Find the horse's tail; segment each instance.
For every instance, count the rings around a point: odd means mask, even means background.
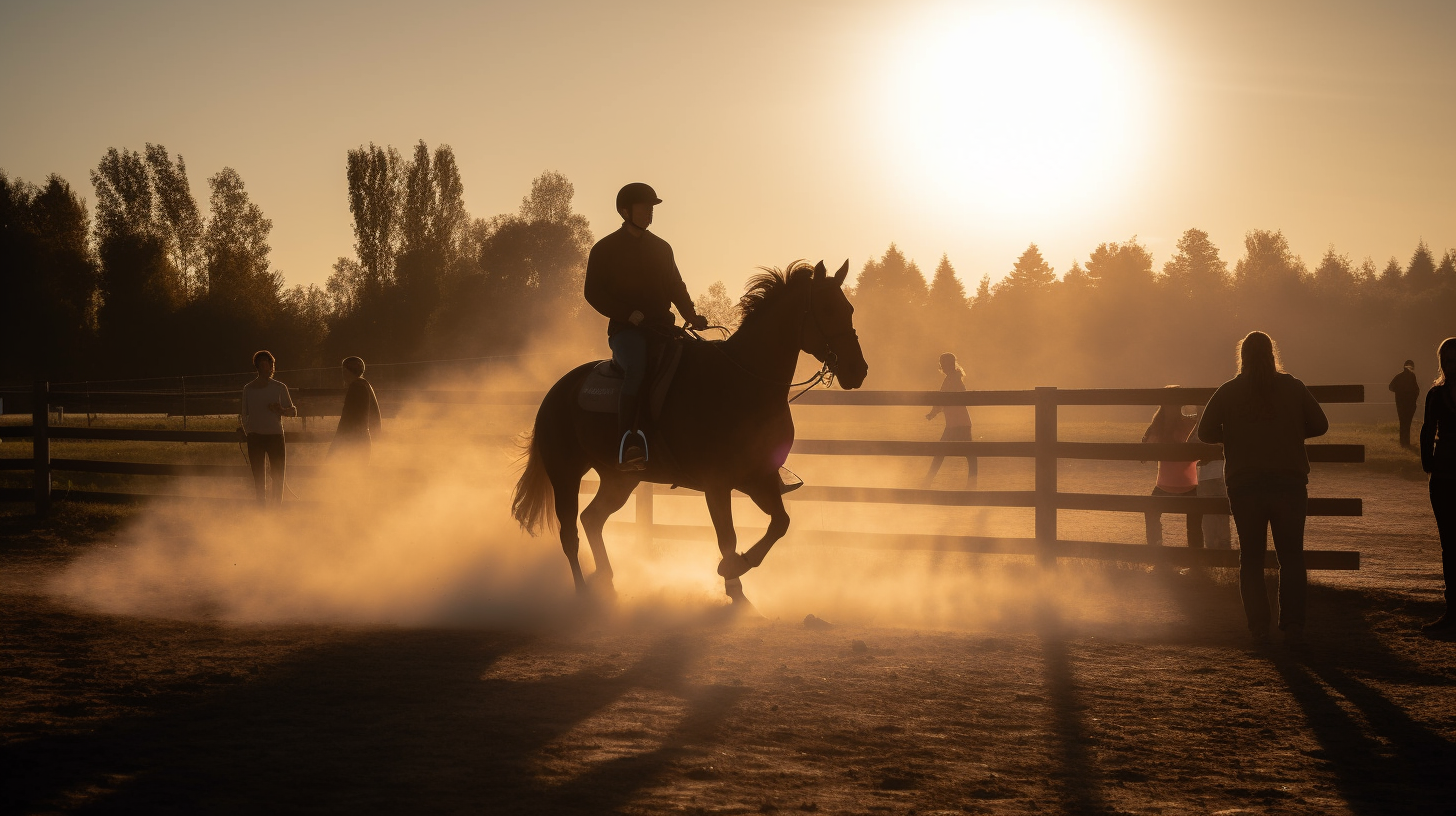
[[[533,535],[556,526],[554,507],[554,492],[540,448],[540,421],[539,416],[532,432],[525,440],[525,467],[515,487],[512,502],[512,516],[524,530]]]

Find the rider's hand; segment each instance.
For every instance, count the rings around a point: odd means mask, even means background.
[[[685,321],[695,330],[702,331],[707,329],[709,324],[707,318],[701,315],[695,314]]]
[[[639,326],[645,320],[645,316],[641,311],[635,310],[628,316],[628,322],[635,326]]]

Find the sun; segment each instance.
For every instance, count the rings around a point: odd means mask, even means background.
[[[1018,3],[941,11],[920,20],[907,31],[883,77],[885,102],[879,124],[899,178],[915,190],[933,190],[945,204],[1003,213],[1058,210],[1091,204],[1117,192],[1117,185],[1147,146],[1149,134],[1148,91],[1128,36],[1106,21],[1090,17],[1067,6]]]

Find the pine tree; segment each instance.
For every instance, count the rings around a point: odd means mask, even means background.
[[[892,242],[884,255],[877,261],[873,259],[867,260],[856,281],[856,301],[873,309],[882,307],[895,309],[914,308],[924,304],[928,295],[928,287],[917,265],[906,257]]]
[[[1199,295],[1223,289],[1229,283],[1226,263],[1220,258],[1218,249],[1211,241],[1207,233],[1197,229],[1187,229],[1178,241],[1175,255],[1163,266],[1163,273],[1167,281],[1175,290],[1188,294]]]
[[[1056,279],[1054,269],[1045,261],[1036,244],[1032,242],[1014,264],[1012,270],[996,287],[997,293],[1034,293],[1046,291]]]
[[[1315,284],[1324,290],[1331,292],[1345,292],[1355,284],[1356,278],[1355,268],[1347,255],[1337,254],[1332,243],[1314,271]]]
[[[1406,269],[1405,280],[1407,286],[1416,291],[1423,291],[1432,287],[1436,282],[1436,263],[1432,253],[1425,241],[1421,239]]]

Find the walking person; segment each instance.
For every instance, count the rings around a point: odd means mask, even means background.
[[[1303,539],[1307,511],[1309,462],[1303,445],[1306,439],[1326,434],[1329,424],[1323,410],[1301,381],[1281,370],[1272,338],[1255,330],[1240,341],[1238,375],[1218,388],[1205,409],[1196,432],[1200,441],[1223,444],[1226,480],[1232,514],[1240,542],[1241,593],[1249,630],[1258,642],[1268,641],[1271,614],[1264,579],[1264,564],[1270,532],[1279,561],[1279,626],[1288,645],[1301,645],[1304,636],[1307,577],[1304,564]]]
[[[274,505],[281,504],[285,483],[285,449],[282,417],[298,417],[298,408],[292,403],[287,385],[273,378],[276,368],[276,359],[269,351],[263,350],[253,355],[253,363],[258,376],[243,388],[239,418],[246,441],[248,458],[259,504],[265,505],[264,457],[268,461]]]
[[[938,415],[944,415],[945,428],[939,441],[972,441],[972,428],[967,407],[963,405],[933,406],[926,416],[926,420],[932,420]],[[944,378],[939,390],[943,392],[966,392],[963,380],[965,371],[958,365],[956,355],[948,352],[940,355],[940,365]],[[977,456],[966,456],[967,468],[966,490],[976,490],[978,473]],[[934,457],[923,481],[926,488],[930,485],[944,462],[945,456],[939,455]]]
[[[1162,405],[1157,410],[1142,438],[1142,443],[1186,443],[1197,424],[1197,415],[1185,415],[1180,406]],[[1150,495],[1157,497],[1195,497],[1198,483],[1196,460],[1159,460],[1155,485]],[[1145,515],[1146,541],[1149,546],[1162,546],[1164,542],[1161,521],[1163,513],[1149,510]],[[1189,512],[1186,516],[1186,527],[1189,546],[1199,546],[1202,542],[1202,514]]]
[[[372,386],[364,377],[365,363],[360,357],[352,356],[343,360],[341,364],[345,378],[346,392],[338,424],[329,451],[329,458],[347,459],[356,464],[367,464],[372,450],[372,434],[380,432],[382,425],[381,416],[376,395]]]
[[[1446,611],[1440,618],[1424,626],[1423,633],[1444,638],[1456,635],[1456,618],[1453,614],[1453,580],[1456,576],[1456,336],[1443,340],[1438,349],[1439,372],[1433,387],[1427,392],[1420,441],[1420,449],[1423,470],[1430,475],[1429,494],[1441,544],[1443,575],[1445,586]]]
[[[1411,447],[1410,432],[1420,393],[1420,386],[1414,370],[1415,365],[1413,360],[1406,360],[1402,371],[1393,378],[1389,385],[1389,390],[1394,393],[1399,424],[1399,444],[1404,448]]]

